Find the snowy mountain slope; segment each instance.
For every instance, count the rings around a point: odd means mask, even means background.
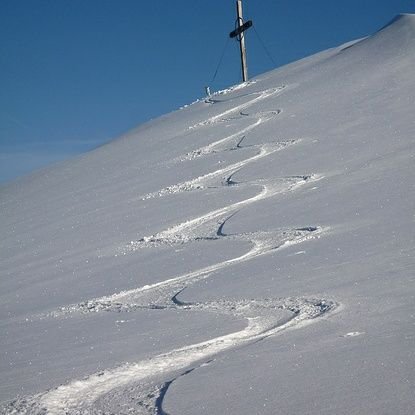
[[[373,36],[296,62],[141,126],[125,136],[90,153],[1,187],[1,288],[0,385],[1,413],[103,414],[152,413],[186,414],[261,413],[412,414],[415,406],[413,391],[415,378],[414,287],[414,186],[411,174],[414,166],[415,16],[403,14]]]

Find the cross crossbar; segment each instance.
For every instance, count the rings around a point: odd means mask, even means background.
[[[236,37],[243,33],[243,32],[251,27],[253,23],[252,24],[252,20],[248,20],[243,24],[239,26],[229,34],[229,37],[232,38]]]

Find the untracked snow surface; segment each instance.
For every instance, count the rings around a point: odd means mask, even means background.
[[[415,414],[415,190],[413,173],[415,165],[415,16],[403,14],[371,37],[332,49],[268,73],[145,124],[122,137],[87,154],[0,187],[1,206],[0,355],[0,414],[372,414]]]

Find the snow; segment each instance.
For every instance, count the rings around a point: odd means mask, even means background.
[[[1,224],[0,335],[0,413],[9,414],[180,414],[249,414],[302,413],[311,414],[410,414],[414,413],[415,353],[415,287],[414,222],[415,192],[412,176],[415,154],[415,120],[414,115],[415,15],[401,15],[372,36],[318,54],[270,72],[143,125],[103,147],[0,187]]]

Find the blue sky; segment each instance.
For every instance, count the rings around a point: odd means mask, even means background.
[[[173,110],[202,96],[206,84],[214,90],[240,82],[240,69],[236,42],[229,42],[215,82],[210,82],[235,20],[235,0],[150,0],[1,0],[0,7],[0,182],[5,182],[34,169],[88,150],[115,137],[149,119]],[[414,0],[244,0],[244,18],[254,20],[256,32],[251,29],[247,35],[249,73],[253,76],[319,51],[373,33],[399,13],[415,13]],[[265,53],[257,33],[265,44],[274,61]]]

